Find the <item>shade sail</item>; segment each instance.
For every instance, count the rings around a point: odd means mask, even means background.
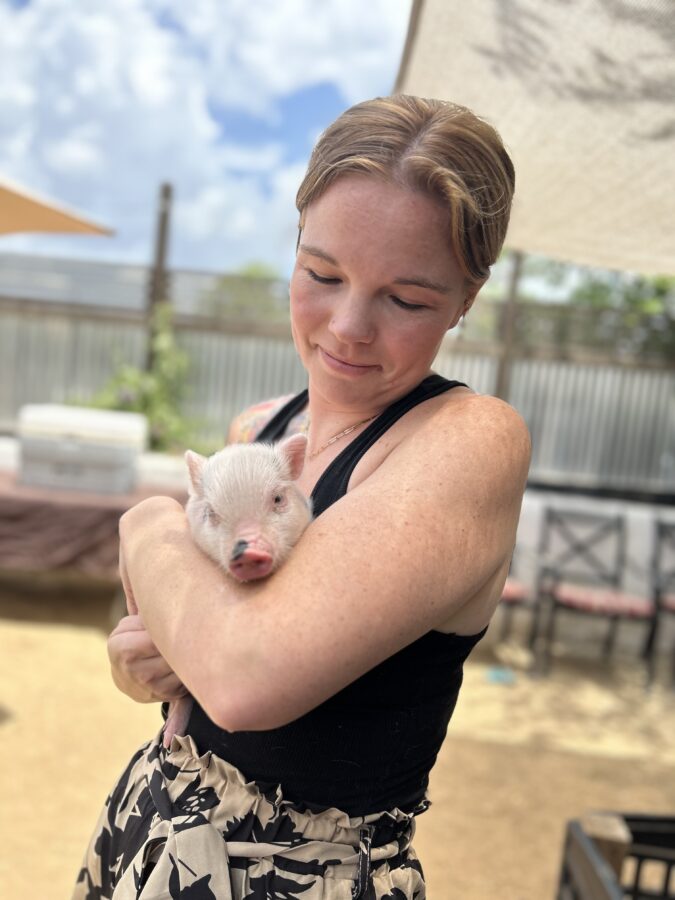
[[[4,178],[0,178],[0,234],[23,232],[79,233],[101,235],[113,235],[111,230],[88,220],[50,201],[24,189]]]
[[[669,0],[453,0],[416,0],[413,5],[408,36],[395,90],[452,100],[468,106],[498,128],[516,165],[517,187],[507,246],[581,264],[655,274],[675,274],[675,2]]]

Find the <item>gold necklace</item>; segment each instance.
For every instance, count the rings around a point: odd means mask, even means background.
[[[338,440],[352,432],[358,427],[376,418],[380,414],[375,414],[358,422],[338,433],[332,437],[316,451],[308,452],[307,457],[311,459],[317,456],[326,449]],[[310,427],[308,422],[306,431]]]

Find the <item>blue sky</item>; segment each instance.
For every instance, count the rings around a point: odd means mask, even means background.
[[[175,193],[170,264],[186,268],[230,271],[255,260],[265,262],[284,274],[291,268],[297,219],[293,200],[311,148],[320,130],[350,104],[392,90],[405,38],[412,0],[255,0],[107,0],[102,4],[85,0],[0,0],[0,174],[116,229],[114,239],[21,234],[0,239],[0,250],[115,261],[146,262],[151,254],[158,183],[171,180]]]

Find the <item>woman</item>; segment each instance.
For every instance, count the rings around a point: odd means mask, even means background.
[[[514,184],[512,165],[495,131],[461,106],[399,95],[357,105],[342,115],[320,138],[299,191],[300,235],[290,290],[293,339],[308,374],[308,391],[267,411],[265,425],[259,408],[236,419],[229,438],[274,440],[305,424],[310,443],[299,486],[313,497],[315,517],[285,565],[266,581],[237,586],[193,546],[181,506],[166,498],[151,498],[128,512],[121,521],[121,572],[127,596],[141,613],[124,618],[108,640],[116,686],[138,701],[169,700],[188,690],[197,698],[186,738],[175,738],[167,753],[159,735],[137,753],[107,802],[78,883],[78,897],[169,897],[264,898],[424,898],[424,877],[411,845],[415,816],[427,808],[428,777],[456,701],[465,657],[483,635],[499,599],[509,566],[529,458],[529,440],[523,422],[508,405],[430,373],[444,334],[468,312],[503,244]]]

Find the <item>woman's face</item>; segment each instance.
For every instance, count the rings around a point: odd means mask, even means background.
[[[338,409],[379,410],[417,385],[427,375],[445,332],[455,325],[473,300],[478,289],[467,285],[447,242],[444,210],[431,197],[373,177],[354,175],[340,179],[307,208],[290,289],[292,327],[295,344],[309,376],[310,390]]]

